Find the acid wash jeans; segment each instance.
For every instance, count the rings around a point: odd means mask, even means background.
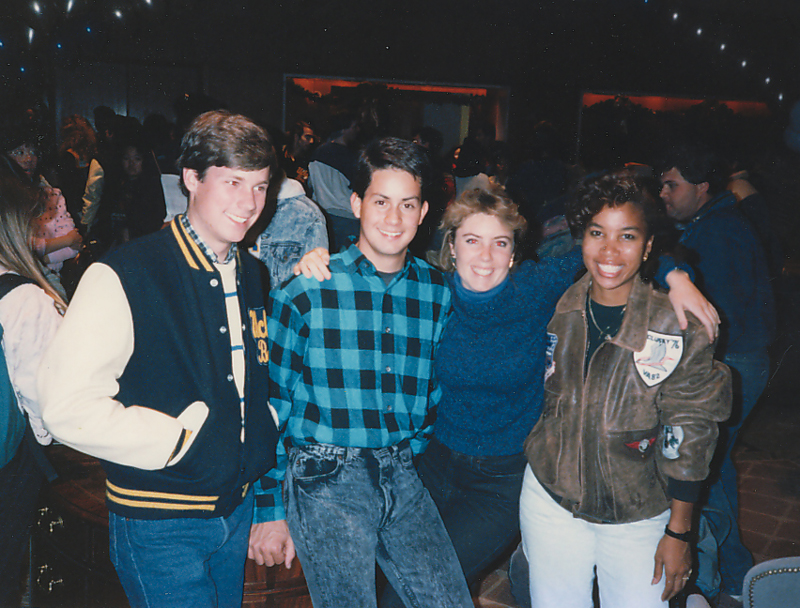
[[[350,448],[320,444],[291,448],[286,476],[285,497],[287,521],[315,608],[376,607],[375,566],[376,560],[389,581],[409,608],[472,608],[473,604],[457,557],[434,503],[417,476],[408,441],[398,445],[382,448]]]

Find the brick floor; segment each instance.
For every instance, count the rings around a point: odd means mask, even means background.
[[[782,451],[776,454],[762,451],[745,445],[735,451],[734,457],[739,473],[740,523],[744,545],[753,553],[756,563],[775,558],[800,555],[800,464],[793,455],[787,456]],[[508,564],[503,564],[499,569],[487,576],[474,600],[477,608],[519,608],[511,596],[506,568]],[[774,417],[768,412],[773,424],[785,426],[785,419]],[[800,442],[799,433],[795,439]]]
[[[756,453],[741,455],[747,466],[740,467],[739,493],[740,497],[740,525],[744,545],[753,552],[756,563],[774,558],[800,555],[800,463],[784,460],[772,460]]]
[[[505,563],[501,568],[490,574],[482,584],[480,589],[479,596],[474,599],[476,607],[485,608],[501,608],[518,607],[511,594]]]

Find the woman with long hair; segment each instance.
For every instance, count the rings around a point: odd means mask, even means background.
[[[17,600],[22,559],[34,516],[38,494],[43,478],[33,455],[36,448],[33,441],[26,440],[25,435],[33,435],[38,443],[47,445],[51,440],[49,433],[43,428],[38,407],[36,378],[41,358],[59,324],[66,306],[64,301],[48,282],[31,248],[32,219],[39,214],[36,192],[16,179],[5,176],[0,178],[0,296],[0,324],[4,364],[0,369],[0,480],[0,606],[13,605]]]
[[[48,280],[62,296],[66,297],[60,274],[65,261],[75,258],[78,254],[82,243],[82,238],[67,210],[64,196],[60,190],[52,187],[40,172],[39,161],[38,137],[35,130],[23,127],[16,129],[7,129],[4,134],[5,138],[4,154],[0,154],[0,173],[18,179],[21,183],[34,188],[41,202],[32,199],[37,206],[38,213],[33,217],[33,247],[36,254],[45,266],[44,271]]]

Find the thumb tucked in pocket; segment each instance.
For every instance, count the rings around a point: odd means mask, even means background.
[[[196,401],[189,405],[176,419],[183,424],[185,431],[183,444],[180,448],[167,464],[167,466],[172,466],[178,463],[188,451],[194,442],[202,427],[208,417],[209,411],[208,407],[204,402]]]

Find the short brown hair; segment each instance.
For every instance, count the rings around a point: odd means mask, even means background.
[[[204,178],[207,169],[213,166],[255,171],[268,168],[270,177],[274,175],[277,164],[276,156],[272,143],[266,130],[244,116],[221,110],[217,110],[204,113],[194,119],[182,140],[179,157],[177,163],[180,170],[180,186],[184,194],[188,197],[188,191],[183,181],[183,169],[190,169],[196,171],[200,180]]]
[[[439,267],[448,272],[456,270],[451,253],[451,247],[454,242],[455,234],[467,218],[479,213],[496,216],[501,223],[513,232],[515,257],[519,246],[527,230],[527,221],[519,212],[517,205],[510,198],[503,187],[498,185],[494,185],[488,188],[478,188],[464,191],[455,201],[448,206],[443,216],[440,228],[444,232],[442,245],[437,260]]]

